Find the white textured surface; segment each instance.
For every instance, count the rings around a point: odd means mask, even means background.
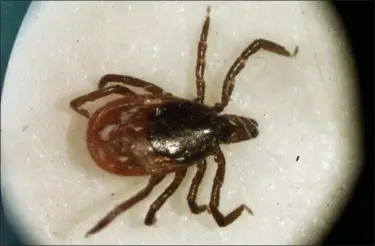
[[[119,202],[129,197],[146,184],[146,178],[117,177],[100,170],[89,157],[84,140],[87,120],[71,110],[68,105],[71,99],[95,89],[97,80],[106,73],[118,73],[136,76],[154,83],[179,96],[193,98],[195,91],[195,64],[197,41],[203,22],[207,3],[203,2],[131,2],[46,2],[33,3],[23,24],[12,54],[6,77],[2,102],[1,174],[2,190],[7,209],[26,235],[42,244],[283,244],[314,243],[331,225],[350,192],[354,178],[360,169],[357,109],[353,64],[341,28],[325,2],[211,2],[212,15],[207,56],[207,103],[211,105],[219,98],[223,79],[232,62],[251,41],[259,37],[276,41],[291,50],[298,44],[300,52],[296,59],[288,59],[264,52],[259,53],[249,60],[246,67],[238,77],[232,100],[225,111],[255,118],[260,123],[260,135],[254,140],[223,147],[228,166],[220,207],[225,214],[243,202],[253,209],[255,216],[242,215],[240,219],[226,228],[218,228],[209,214],[191,215],[186,202],[187,191],[195,168],[191,169],[182,186],[157,214],[158,221],[156,227],[144,227],[143,220],[149,205],[156,198],[171,179],[167,179],[144,201],[114,221],[108,228],[88,239],[83,238],[85,232]],[[203,183],[198,201],[208,203],[215,166],[210,157],[208,171]]]

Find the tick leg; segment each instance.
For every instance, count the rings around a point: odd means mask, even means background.
[[[197,58],[196,65],[196,79],[197,97],[195,100],[201,103],[203,103],[205,95],[205,82],[204,78],[205,68],[206,60],[205,62],[205,57],[207,46],[207,38],[209,29],[210,21],[210,6],[208,6],[207,9],[207,13],[205,21],[201,31],[200,40],[198,46]]]
[[[124,86],[132,86],[141,88],[145,91],[151,93],[151,94],[160,95],[166,94],[171,95],[170,93],[166,93],[163,89],[153,84],[140,79],[129,76],[112,74],[108,74],[103,76],[100,80],[98,85],[99,89],[103,88],[109,84],[110,83],[120,83]]]
[[[155,223],[156,221],[155,215],[157,211],[161,208],[166,201],[177,189],[181,183],[185,176],[187,170],[185,169],[186,170],[182,170],[175,173],[175,176],[172,182],[164,191],[154,202],[150,207],[145,219],[144,222],[147,225],[151,225]]]
[[[219,148],[217,153],[215,154],[214,159],[218,166],[216,174],[214,180],[209,207],[212,215],[216,222],[220,227],[224,227],[230,224],[236,220],[242,213],[245,209],[249,214],[253,214],[252,213],[251,209],[247,206],[243,204],[239,206],[227,215],[225,217],[218,209],[220,201],[220,190],[223,184],[225,175],[225,158],[223,154]]]
[[[149,195],[154,187],[162,181],[165,176],[165,175],[161,176],[151,176],[151,177],[147,186],[132,197],[124,202],[118,205],[103,218],[91,229],[87,232],[86,237],[96,233],[104,228],[111,222],[120,214],[126,211],[134,205]]]
[[[245,66],[246,61],[249,57],[257,52],[262,49],[279,55],[287,57],[291,57],[295,56],[298,52],[298,46],[296,46],[293,55],[289,52],[282,46],[278,44],[268,40],[261,39],[257,39],[248,46],[241,54],[236,60],[232,66],[229,70],[224,81],[221,98],[221,103],[216,103],[214,106],[217,112],[221,112],[227,105],[229,101],[231,95],[234,88],[235,81],[235,77],[240,73]]]
[[[130,95],[134,95],[136,94],[132,91],[124,87],[120,86],[112,86],[104,88],[103,88],[85,95],[84,95],[72,100],[70,103],[70,105],[75,111],[89,119],[89,114],[87,110],[83,109],[82,106],[83,105],[88,102],[97,100],[98,99],[105,96],[112,94]]]
[[[200,214],[208,209],[208,206],[204,205],[197,205],[196,201],[197,195],[198,190],[205,173],[206,169],[206,160],[201,161],[197,166],[197,171],[194,177],[190,187],[189,193],[187,199],[189,207],[192,213],[196,214]]]

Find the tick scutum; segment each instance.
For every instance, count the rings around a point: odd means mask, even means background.
[[[219,144],[220,138],[221,120],[212,109],[202,104],[189,101],[174,102],[163,105],[159,107],[149,116],[148,123],[148,135],[149,141],[155,152],[168,157],[172,158],[181,163],[197,161],[205,157],[215,149]]]

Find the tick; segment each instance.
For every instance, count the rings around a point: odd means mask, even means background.
[[[220,148],[220,144],[230,144],[252,139],[258,136],[258,123],[253,119],[247,117],[230,114],[221,114],[229,102],[235,83],[236,76],[240,73],[249,57],[262,49],[282,56],[289,57],[295,56],[299,50],[297,46],[293,54],[289,53],[284,47],[271,41],[263,39],[258,39],[254,41],[243,51],[230,68],[224,80],[220,102],[210,106],[204,104],[205,92],[205,57],[207,46],[207,40],[210,23],[210,7],[207,7],[207,14],[201,32],[198,48],[196,64],[196,98],[190,100],[174,96],[156,85],[130,76],[111,74],[104,75],[99,81],[98,90],[72,100],[70,104],[75,111],[88,119],[86,142],[91,156],[98,166],[113,174],[127,176],[150,176],[147,186],[130,198],[114,208],[91,229],[87,232],[86,236],[96,233],[104,228],[120,214],[126,211],[150,194],[153,188],[161,182],[167,174],[174,173],[173,180],[160,196],[153,202],[148,211],[144,221],[145,225],[152,225],[156,220],[156,213],[176,190],[184,178],[189,167],[196,166],[196,173],[192,181],[187,198],[188,205],[193,214],[199,214],[206,211],[212,215],[218,226],[225,227],[233,222],[245,211],[252,215],[251,209],[243,203],[225,216],[219,209],[220,197],[220,190],[224,182],[226,164],[224,156]],[[198,190],[206,170],[206,157],[213,155],[217,165],[217,169],[213,183],[209,205],[198,205],[196,201]],[[108,102],[91,114],[82,106],[88,102],[93,101],[111,94],[120,94],[120,98]],[[143,90],[136,93],[134,87]]]

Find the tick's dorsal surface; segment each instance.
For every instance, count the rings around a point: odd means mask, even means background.
[[[251,214],[251,209],[244,204],[239,206],[226,215],[219,210],[220,190],[224,182],[226,164],[224,155],[219,146],[222,142],[228,144],[249,140],[258,136],[257,122],[253,119],[230,114],[218,116],[228,104],[235,85],[236,76],[241,72],[250,56],[263,49],[282,56],[291,57],[297,55],[297,46],[293,55],[280,45],[269,40],[257,39],[250,44],[235,61],[229,70],[224,80],[220,102],[211,107],[204,105],[205,89],[206,82],[204,77],[206,60],[207,39],[210,22],[210,7],[208,6],[198,45],[198,51],[196,63],[196,79],[197,97],[193,100],[188,100],[175,97],[154,84],[130,76],[111,74],[104,75],[99,82],[99,89],[91,93],[77,98],[71,101],[71,107],[77,112],[85,117],[90,119],[87,140],[91,154],[101,167],[108,171],[123,175],[151,175],[148,185],[132,197],[117,206],[96,224],[85,236],[89,236],[101,230],[119,215],[149,195],[153,188],[162,181],[166,174],[174,172],[175,176],[171,183],[150,207],[145,219],[144,224],[150,225],[156,222],[155,214],[180,185],[186,174],[186,169],[196,163],[197,171],[191,184],[187,200],[191,213],[198,214],[209,210],[218,225],[224,227],[232,223],[245,211]],[[206,169],[206,163],[205,158],[213,154],[217,167],[209,205],[198,205],[196,201],[198,189]],[[109,103],[90,117],[88,111],[82,108],[83,104],[114,93],[122,95],[124,98]],[[110,124],[114,124],[118,118],[121,122],[107,140],[100,137],[99,132]],[[149,93],[148,95],[138,95],[128,87],[138,87]],[[118,82],[122,86],[107,86],[112,82]],[[119,144],[128,143],[125,147],[117,148]],[[130,104],[134,104],[132,108],[128,108]],[[112,161],[117,156],[117,162]]]
[[[219,144],[221,133],[227,126],[223,120],[217,116],[215,111],[208,107],[202,104],[189,101],[184,102],[175,102],[166,104],[156,109],[150,116],[148,122],[148,135],[149,141],[155,152],[173,158],[179,162],[190,162],[199,161],[203,158],[212,153]]]

